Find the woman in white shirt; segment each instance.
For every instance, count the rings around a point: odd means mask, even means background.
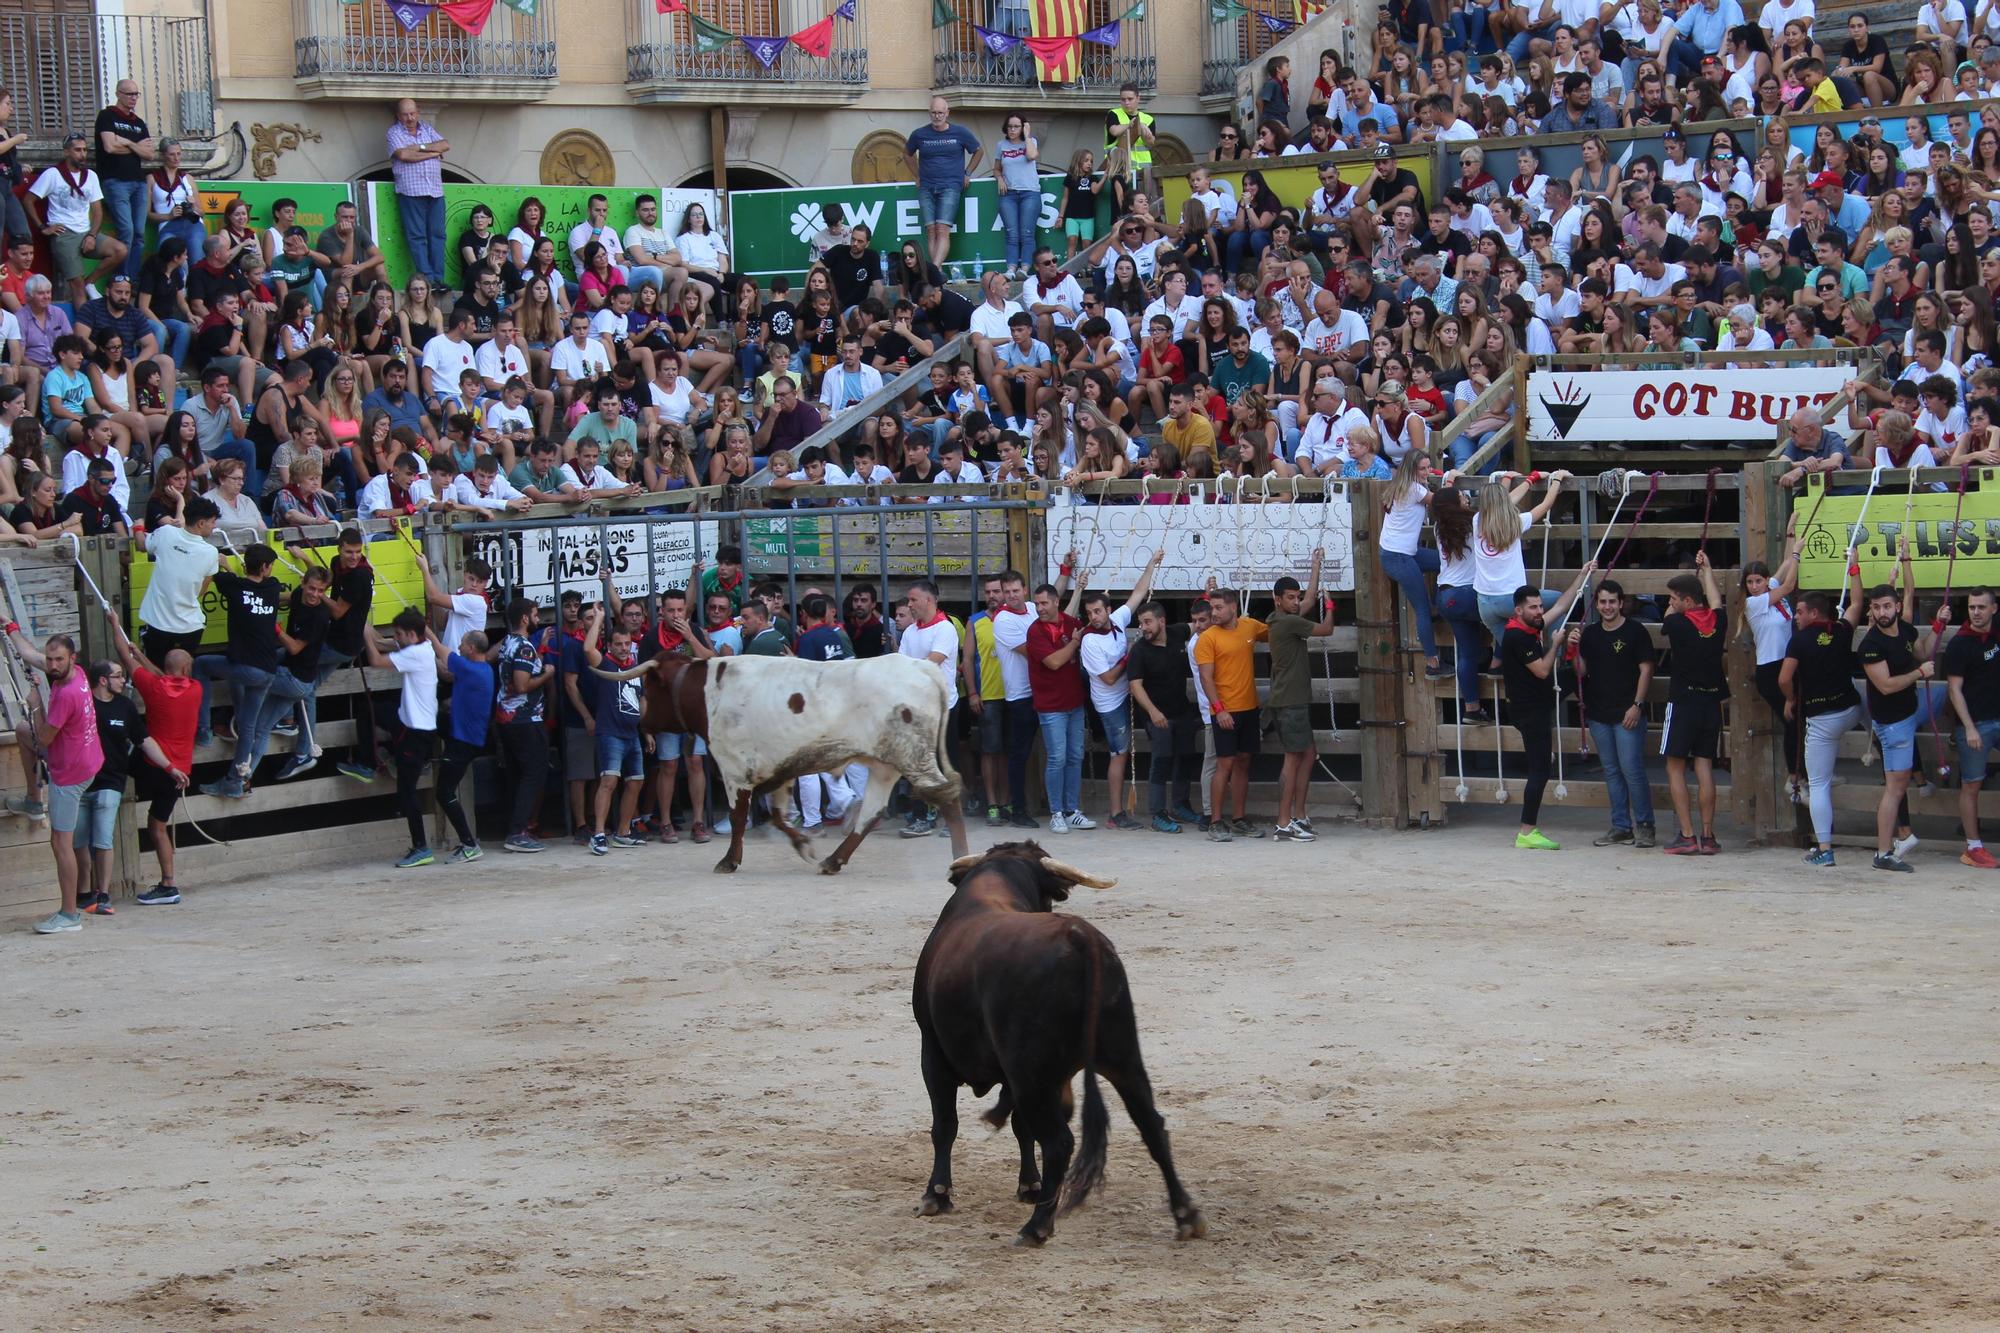
[[[1413,449],[1397,464],[1385,491],[1390,498],[1379,529],[1378,546],[1381,567],[1402,591],[1416,625],[1426,664],[1426,675],[1432,679],[1444,675],[1435,634],[1433,610],[1424,575],[1438,573],[1441,563],[1437,551],[1422,546],[1421,538],[1432,496],[1430,488],[1431,466],[1427,453]]]
[[[1482,641],[1475,580],[1473,532],[1474,514],[1469,495],[1447,484],[1427,506],[1436,541],[1439,561],[1437,577],[1436,610],[1452,631],[1455,647],[1455,666],[1459,695],[1459,721],[1487,721],[1490,716],[1480,705],[1479,669],[1489,658]]]
[[[256,504],[245,492],[246,469],[240,459],[219,458],[213,461],[211,474],[216,484],[204,497],[217,505],[221,513],[217,531],[230,531],[233,536],[248,528],[253,538],[267,526],[263,515]]]
[[[1535,483],[1512,472],[1494,473],[1480,497],[1473,525],[1471,544],[1479,618],[1492,637],[1494,670],[1498,669],[1498,647],[1508,619],[1513,615],[1515,591],[1527,582],[1523,544],[1534,524],[1547,516],[1560,492],[1560,483],[1570,478],[1570,472],[1559,470],[1547,474],[1545,494],[1539,503],[1524,513],[1518,507]],[[1543,599],[1551,605],[1559,594],[1545,589]],[[1519,480],[1510,491],[1508,482]]]
[[[1797,534],[1789,534],[1782,562],[1775,576],[1763,561],[1751,561],[1742,570],[1741,585],[1745,623],[1754,638],[1756,662],[1755,675],[1757,690],[1783,724],[1785,763],[1795,785],[1798,779],[1801,754],[1796,720],[1788,716],[1778,680],[1794,627],[1788,599],[1797,582]]]
[[[704,207],[698,203],[691,203],[683,215],[681,234],[675,239],[675,247],[688,269],[691,280],[708,289],[708,300],[712,303],[722,293],[733,289],[733,282],[728,272],[728,256],[721,235],[712,231]]]

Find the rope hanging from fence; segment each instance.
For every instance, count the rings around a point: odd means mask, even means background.
[[[1715,497],[1718,479],[1721,469],[1717,467],[1708,468],[1704,504],[1702,529],[1698,549],[1698,553],[1704,553],[1711,520],[1713,502]]]
[[[1950,624],[1955,561],[1961,545],[1959,527],[1971,470],[1969,465],[1961,465],[1958,485],[1958,493],[1947,552],[1947,572],[1942,601],[1933,623],[1933,646],[1932,651],[1933,681],[1937,678],[1938,665],[1944,643],[1944,632]],[[1950,772],[1943,739],[1934,716],[1931,725],[1934,742],[1934,759],[1939,778]],[[1906,519],[1905,534],[1909,530]]]

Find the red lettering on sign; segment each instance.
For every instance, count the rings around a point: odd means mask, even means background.
[[[1634,392],[1632,411],[1637,420],[1650,420],[1655,414],[1655,408],[1659,395],[1658,387],[1648,382]]]
[[[1719,389],[1715,384],[1698,383],[1689,387],[1695,401],[1694,412],[1699,415],[1705,415],[1709,413],[1712,402]]]
[[[1754,419],[1756,412],[1756,395],[1740,390],[1732,391],[1729,415],[1733,420],[1746,421]]]
[[[1688,397],[1688,386],[1679,382],[1672,382],[1662,391],[1662,405],[1666,413],[1671,416],[1680,416],[1686,412]]]

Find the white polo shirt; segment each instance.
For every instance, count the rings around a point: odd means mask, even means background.
[[[900,654],[923,661],[933,654],[942,654],[942,661],[928,664],[939,672],[947,689],[948,707],[955,707],[959,697],[957,683],[959,659],[959,633],[948,615],[940,609],[928,625],[914,625],[903,631],[899,648]]]
[[[1125,706],[1130,694],[1129,678],[1121,674],[1115,682],[1107,683],[1101,679],[1101,674],[1115,668],[1129,656],[1128,630],[1133,613],[1122,604],[1111,610],[1110,619],[1113,628],[1107,633],[1083,631],[1078,653],[1088,682],[1092,705],[1099,714],[1113,713]]]
[[[1036,617],[1032,609],[1016,612],[1003,607],[993,614],[993,635],[1002,676],[1005,697],[1009,702],[1032,698],[1029,664],[1022,650],[1028,633]]]

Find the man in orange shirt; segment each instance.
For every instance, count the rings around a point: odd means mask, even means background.
[[[1262,837],[1264,832],[1245,818],[1249,763],[1259,749],[1260,721],[1254,671],[1254,644],[1269,638],[1265,623],[1241,615],[1240,595],[1234,590],[1211,588],[1208,594],[1213,621],[1196,642],[1194,654],[1203,693],[1211,709],[1216,767],[1211,794],[1212,821],[1208,834],[1210,841],[1227,842],[1238,836]],[[1229,815],[1225,819],[1225,795],[1229,798]]]

